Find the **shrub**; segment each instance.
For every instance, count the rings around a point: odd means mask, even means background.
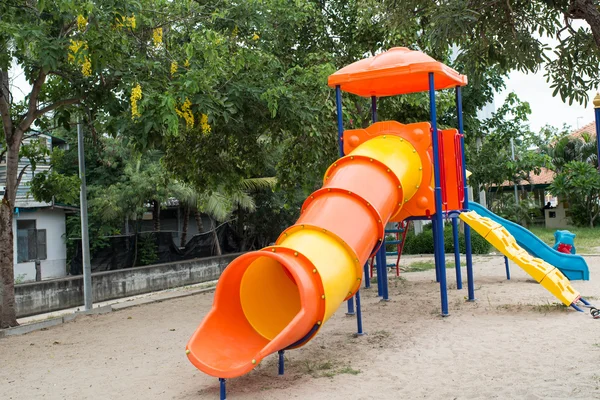
[[[424,229],[422,233],[418,235],[415,235],[413,230],[410,230],[407,235],[403,253],[406,254],[433,254],[434,252],[433,237],[431,228],[426,225],[424,228],[428,227],[428,229]],[[490,244],[481,236],[471,229],[471,234],[472,254],[487,254],[490,250]],[[452,224],[446,224],[444,230],[444,235],[445,253],[451,253],[454,251],[452,230]],[[465,242],[463,233],[459,233],[459,247],[461,253],[465,253]]]

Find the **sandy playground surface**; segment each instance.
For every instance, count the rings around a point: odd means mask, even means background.
[[[402,280],[390,279],[390,303],[380,303],[375,287],[363,291],[363,321],[367,336],[355,338],[356,320],[344,314],[345,305],[325,325],[318,336],[304,348],[286,353],[286,375],[277,377],[276,355],[269,356],[249,375],[228,381],[228,399],[496,399],[600,399],[600,320],[554,305],[555,299],[540,286],[532,281],[516,266],[512,266],[512,281],[505,281],[503,257],[475,257],[477,303],[465,303],[466,289],[449,291],[450,318],[439,317],[439,294],[432,270],[404,274]],[[199,372],[186,359],[183,347],[211,305],[213,294],[208,293],[146,305],[104,315],[80,317],[73,322],[22,336],[0,339],[0,399],[218,399],[218,381]],[[582,294],[600,304],[600,257],[588,257],[593,281],[573,283]],[[449,288],[456,288],[454,271],[448,269]]]

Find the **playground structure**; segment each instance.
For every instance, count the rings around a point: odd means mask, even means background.
[[[467,77],[422,53],[404,48],[393,48],[386,52],[351,64],[330,76],[328,84],[336,90],[338,133],[340,156],[326,171],[322,187],[306,199],[297,222],[282,233],[273,246],[241,255],[226,268],[217,284],[213,306],[187,344],[186,353],[190,361],[201,371],[219,378],[221,383],[221,398],[225,399],[225,379],[237,377],[249,372],[267,355],[278,352],[280,373],[283,374],[283,352],[307,344],[345,300],[353,312],[355,300],[358,332],[362,334],[359,290],[364,276],[367,288],[369,281],[368,260],[375,255],[379,296],[384,300],[389,300],[385,240],[385,227],[388,222],[402,223],[409,220],[427,219],[432,221],[434,240],[436,279],[440,287],[441,316],[448,316],[444,237],[444,219],[451,219],[454,237],[457,289],[463,289],[458,244],[458,219],[465,221],[466,261],[468,300],[475,301],[470,225],[506,256],[508,276],[508,258],[520,266],[567,306],[577,307],[580,296],[560,270],[547,262],[561,260],[554,254],[546,260],[547,254],[527,253],[531,238],[525,235],[515,239],[501,221],[483,217],[469,204],[465,166],[461,87],[467,84]],[[377,101],[379,97],[405,94],[428,91],[430,102],[430,122],[404,124],[394,121],[377,122]],[[371,98],[373,123],[365,129],[343,130],[342,91]],[[457,129],[438,130],[435,92],[444,89],[455,89]],[[588,279],[587,266],[580,265],[581,279]]]

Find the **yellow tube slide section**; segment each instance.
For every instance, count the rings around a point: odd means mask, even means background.
[[[248,372],[267,355],[282,349],[299,347],[309,341],[345,300],[351,297],[359,288],[362,280],[362,266],[379,246],[384,236],[384,226],[417,191],[420,185],[429,183],[430,177],[423,177],[420,155],[409,141],[400,137],[406,128],[402,130],[374,137],[355,148],[351,153],[335,162],[326,173],[323,187],[310,195],[303,205],[298,221],[282,233],[274,246],[239,256],[226,268],[217,284],[213,306],[188,343],[186,352],[190,361],[203,372],[216,377],[227,378],[239,376]]]

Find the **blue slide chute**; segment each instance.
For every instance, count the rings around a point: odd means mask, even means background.
[[[559,269],[569,280],[589,280],[589,270],[586,262],[583,257],[577,255],[562,253],[555,250],[544,242],[530,231],[520,225],[500,217],[477,203],[469,202],[469,209],[475,211],[481,216],[486,217],[503,226],[516,240],[519,245],[532,255],[545,261]]]

